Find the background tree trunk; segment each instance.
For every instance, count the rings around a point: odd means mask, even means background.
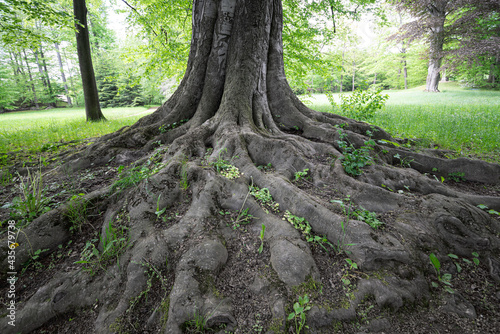
[[[35,108],[38,110],[39,109],[39,105],[34,82],[29,63],[27,58],[26,51],[23,49],[24,58],[29,76],[29,79],[31,88],[33,95],[33,100],[35,104]]]
[[[74,14],[80,24],[76,24],[76,31],[77,50],[84,94],[86,115],[87,121],[98,121],[105,120],[105,118],[101,111],[94,71],[92,63],[91,52],[89,40],[89,35],[87,23],[87,10],[85,0],[73,0]]]
[[[444,1],[436,1],[435,4],[431,3],[428,7],[428,12],[430,13],[431,21],[429,36],[429,54],[428,73],[426,83],[426,91],[431,92],[439,92],[440,70],[443,56],[444,36],[445,36],[444,25],[446,18],[446,8],[448,1]]]
[[[56,52],[57,57],[62,80],[64,87],[67,100],[69,106],[71,106],[72,105],[71,98],[69,94],[68,87],[65,74],[61,56],[59,48],[59,44],[56,42],[54,45]]]

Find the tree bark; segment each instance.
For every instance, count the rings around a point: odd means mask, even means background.
[[[23,48],[24,59],[26,63],[27,70],[29,75],[30,84],[33,95],[33,100],[35,104],[36,109],[38,110],[39,108],[38,98],[37,97],[36,90],[32,74],[30,68],[26,53],[26,52]]]
[[[431,19],[429,30],[429,54],[428,73],[426,83],[426,91],[431,92],[439,92],[440,70],[443,56],[444,36],[445,36],[444,25],[446,18],[446,11],[447,1],[437,1],[435,5],[429,5],[428,9]]]
[[[356,64],[355,60],[353,60],[353,64],[352,81],[352,89],[353,93],[355,89],[355,78],[356,68]]]
[[[61,56],[59,48],[59,44],[56,42],[55,41],[54,45],[56,52],[57,57],[62,80],[65,91],[66,96],[68,105],[70,106],[72,105],[71,98],[69,94],[68,87],[65,74]]]
[[[73,0],[74,13],[75,17],[80,24],[75,24],[77,32],[76,31],[77,50],[84,94],[86,115],[87,121],[97,121],[106,120],[100,109],[98,93],[92,61],[89,39],[89,33],[87,23],[87,10],[85,0]]]

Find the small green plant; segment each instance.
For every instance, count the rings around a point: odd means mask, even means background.
[[[187,164],[188,160],[186,156],[181,162],[180,181],[180,185],[183,190],[187,190],[189,187],[187,168]]]
[[[399,165],[404,168],[411,168],[411,164],[414,160],[407,157],[400,157],[402,156],[398,153],[394,155],[395,160],[396,159],[399,160]]]
[[[105,234],[98,239],[93,239],[87,242],[81,253],[81,259],[74,263],[83,265],[83,270],[88,272],[92,277],[100,269],[105,270],[105,267],[115,259],[119,267],[119,257],[126,249],[129,245],[129,242],[127,234],[127,228],[123,226],[120,228],[115,228],[111,221],[106,229]],[[96,245],[96,244],[100,239],[103,251],[101,253]]]
[[[126,312],[127,313],[132,312],[135,306],[143,299],[146,300],[143,302],[147,303],[148,296],[153,286],[153,282],[156,278],[161,284],[162,288],[165,292],[165,296],[168,290],[167,285],[167,281],[165,277],[161,273],[159,269],[150,262],[139,263],[145,268],[144,272],[148,278],[146,282],[146,288],[142,291],[134,298],[130,301],[130,305]]]
[[[342,130],[343,129],[338,128],[339,138],[337,142],[343,154],[339,159],[346,173],[352,176],[358,176],[362,174],[362,168],[373,163],[373,159],[370,155],[370,151],[372,151],[375,143],[372,139],[365,141],[365,145],[361,146],[360,148],[356,148],[348,141],[347,136]]]
[[[473,257],[472,261],[477,267],[480,264],[479,255],[477,252],[472,252],[474,253],[471,253]],[[463,261],[468,264],[471,264],[471,261],[469,259],[463,258]]]
[[[227,152],[227,149],[224,149],[219,152],[219,155],[216,161],[215,161],[209,164],[216,169],[217,173],[218,173],[230,180],[240,177],[240,173],[238,168],[237,167],[232,165],[230,161],[229,162],[223,159],[222,155],[226,152]],[[236,158],[238,157],[233,157]]]
[[[368,211],[361,207],[361,208],[354,211],[353,214],[357,219],[366,223],[373,228],[376,229],[384,224],[385,223],[377,219],[377,214],[374,212]]]
[[[0,168],[0,184],[1,186],[5,186],[9,185],[12,181],[13,180],[13,176],[6,167],[5,169]]]
[[[164,166],[164,164],[155,162],[156,156],[157,155],[153,155],[143,166],[135,166],[125,171],[123,166],[118,167],[119,179],[112,184],[111,193],[117,190],[120,191],[133,186],[137,186],[142,180],[146,179],[155,174],[159,172]]]
[[[288,321],[294,320],[295,328],[295,333],[300,334],[303,328],[309,328],[306,324],[306,312],[312,308],[309,304],[309,297],[306,293],[303,297],[299,296],[298,301],[294,303],[293,308],[293,312],[288,315]]]
[[[297,182],[303,179],[309,178],[308,177],[308,173],[309,169],[307,168],[302,171],[299,171],[294,174],[295,178],[295,182]]]
[[[274,202],[274,201],[271,194],[270,193],[268,188],[264,188],[260,189],[252,184],[252,185],[249,186],[249,191],[252,196],[256,199],[264,206],[269,208],[273,211],[277,212],[279,209],[279,203]],[[267,208],[265,211],[268,212]]]
[[[259,165],[257,168],[260,170],[262,170],[266,172],[271,171],[273,167],[271,163],[266,164],[268,165]]]
[[[193,315],[193,319],[192,319],[188,321],[184,324],[184,328],[187,332],[188,333],[205,333],[209,328],[207,325],[208,319],[209,318],[202,315],[202,314],[198,313],[195,311]]]
[[[236,219],[232,219],[232,223],[231,225],[234,230],[235,230],[242,226],[243,225],[249,224],[255,217],[248,213],[249,209],[250,208],[246,208],[238,213],[238,215]]]
[[[260,246],[258,250],[259,255],[261,252],[262,254],[264,243],[264,235],[266,227],[263,223],[262,226],[262,227],[259,238],[261,242]]]
[[[335,248],[338,253],[343,253],[341,252],[350,253],[347,251],[347,247],[355,245],[353,244],[347,244],[345,240],[348,226],[351,218],[354,218],[354,210],[355,212],[354,206],[351,202],[350,195],[347,195],[344,200],[331,200],[332,203],[339,203],[346,218],[341,221],[341,235],[337,241],[337,244]]]
[[[453,172],[448,174],[448,178],[457,183],[467,180],[465,178],[465,173],[461,172]]]
[[[483,204],[480,204],[476,206],[481,209],[486,211],[486,209],[488,213],[494,215],[499,215],[500,217],[500,212],[497,211],[492,209],[489,209],[488,206],[487,206]]]
[[[164,133],[168,131],[176,128],[190,120],[188,119],[183,119],[177,122],[174,122],[170,124],[165,124],[159,127],[159,129],[160,133]]]
[[[67,205],[66,217],[67,217],[71,225],[69,230],[74,233],[76,231],[81,231],[82,226],[87,220],[87,212],[89,201],[85,198],[85,194],[79,193],[80,194],[73,195]]]
[[[312,228],[309,222],[305,218],[294,215],[286,209],[283,220],[285,220],[292,224],[297,230],[301,231],[305,238],[307,242],[316,244],[320,246],[327,251],[329,250],[324,245],[328,245],[333,248],[335,247],[327,240],[326,236],[321,237],[312,233]]]
[[[26,179],[18,174],[20,181],[18,188],[21,194],[21,195],[14,198],[11,203],[8,203],[2,207],[11,209],[11,216],[16,219],[22,219],[25,223],[29,223],[42,214],[52,209],[48,206],[50,199],[45,196],[45,191],[43,181],[43,176],[40,169],[32,173],[28,168],[28,172]]]
[[[373,119],[377,111],[382,108],[389,97],[388,95],[381,95],[382,89],[374,90],[375,89],[363,90],[365,91],[356,89],[351,95],[341,95],[341,102],[338,106],[331,94],[326,94],[335,113],[339,111],[344,116],[355,119],[359,121],[367,121]]]
[[[33,266],[35,270],[42,269],[43,267],[42,263],[39,260],[41,254],[45,252],[49,251],[49,249],[39,249],[34,252],[32,252],[30,259],[24,264],[20,275],[22,276],[30,266]]]
[[[161,193],[158,197],[157,202],[157,207],[155,213],[158,219],[162,218],[163,222],[166,222],[166,217],[161,217],[165,212],[167,208],[165,207],[162,209],[160,209],[160,205]]]
[[[429,258],[432,265],[433,265],[437,275],[438,279],[438,281],[444,284],[444,288],[447,292],[452,293],[454,293],[454,291],[451,287],[451,282],[452,275],[448,273],[441,275],[440,268],[441,270],[441,264],[439,260],[435,254],[434,253],[430,253]],[[437,287],[440,285],[439,284],[435,282],[431,282],[433,287]]]

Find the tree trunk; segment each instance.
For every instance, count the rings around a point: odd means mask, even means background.
[[[77,32],[76,31],[77,50],[84,94],[86,115],[87,121],[97,121],[106,120],[103,114],[102,114],[99,102],[98,92],[92,63],[91,52],[89,41],[89,35],[87,23],[87,10],[85,0],[73,0],[74,13],[75,17],[80,24],[75,24]]]
[[[41,80],[44,87],[47,91],[48,94],[48,86],[44,72],[38,56],[38,50],[33,50],[32,48],[32,52],[35,57],[35,60],[37,64],[39,70],[40,76],[40,80]]]
[[[431,252],[440,258],[442,274],[456,268],[448,254],[470,259],[472,252],[481,252],[481,266],[468,267],[484,281],[485,293],[480,295],[478,313],[483,311],[484,300],[497,311],[495,277],[500,271],[500,226],[478,204],[500,211],[500,201],[497,197],[462,192],[428,176],[462,172],[469,181],[493,183],[491,191],[500,184],[500,166],[466,159],[440,159],[435,155],[447,153],[435,149],[430,156],[401,147],[402,142],[376,126],[328,113],[314,112],[299,101],[286,81],[283,59],[281,0],[197,0],[193,2],[192,40],[186,73],[174,95],[154,113],[69,155],[60,154],[65,159],[50,174],[80,180],[94,188],[79,202],[74,200],[38,218],[17,236],[15,269],[19,271],[32,257],[31,249],[48,249],[39,256],[43,262],[63,244],[72,249],[69,258],[28,281],[41,283],[22,292],[27,299],[16,305],[16,331],[28,332],[38,328],[62,333],[76,322],[60,321],[78,309],[75,321],[96,333],[122,332],[179,334],[200,332],[193,324],[201,321],[212,330],[245,333],[256,325],[264,332],[293,332],[294,320],[285,320],[299,297],[308,296],[307,324],[312,331],[331,333],[342,327],[348,333],[359,332],[360,311],[367,322],[387,316],[385,329],[399,327],[408,332],[407,319],[449,318],[448,312],[472,315],[476,312],[461,294],[450,295],[430,284],[439,280],[428,258]],[[360,174],[348,173],[345,162],[362,152],[374,152]],[[386,224],[375,230],[353,212],[375,211]],[[80,224],[81,233],[69,216],[80,204],[90,222]],[[0,318],[0,333],[12,332],[7,318]],[[466,330],[481,332],[475,322],[469,319]],[[7,271],[9,259],[5,255],[0,270]],[[446,297],[448,308],[436,307]],[[29,285],[23,276],[17,286]],[[470,291],[470,285],[464,283],[461,292]],[[92,240],[99,230],[102,241]],[[116,175],[115,181],[107,181],[110,173]],[[72,254],[81,254],[82,260],[76,261]],[[89,173],[102,176],[88,179]],[[493,314],[483,322],[495,320]]]
[[[38,98],[37,98],[35,86],[33,78],[28,61],[26,53],[26,52],[23,48],[24,59],[26,63],[27,70],[29,75],[29,79],[33,96],[33,100],[35,104],[35,106],[37,110],[39,109]]]
[[[345,49],[345,45],[344,43],[344,47],[342,51],[342,56],[341,69],[340,86],[340,93],[344,92],[343,91],[343,75],[344,67]]]
[[[55,41],[54,45],[56,52],[57,57],[61,75],[61,77],[64,87],[67,100],[69,106],[71,106],[72,105],[71,98],[69,94],[68,87],[65,74],[61,56],[59,48],[59,44],[56,42]]]
[[[352,81],[352,89],[353,93],[355,89],[355,78],[356,68],[356,64],[355,60],[353,60],[353,64]]]
[[[447,1],[440,1],[429,10],[431,17],[431,23],[429,35],[429,54],[428,73],[426,83],[426,91],[431,92],[439,92],[440,70],[443,56],[444,36],[444,25],[446,17],[446,7]]]
[[[52,86],[50,80],[49,72],[48,71],[46,59],[43,51],[43,47],[41,44],[40,49],[40,53],[42,64],[44,71],[45,76],[48,87],[49,93],[52,99],[54,93],[53,92]]]

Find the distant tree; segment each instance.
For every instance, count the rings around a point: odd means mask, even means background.
[[[86,115],[88,121],[97,121],[106,120],[100,109],[98,93],[92,62],[91,52],[89,40],[89,33],[87,23],[87,10],[85,0],[73,0],[74,14],[77,21],[76,25],[76,32],[77,50],[84,94]]]
[[[500,55],[499,31],[498,16],[500,12],[500,2],[495,0],[390,0],[401,10],[409,11],[416,19],[412,22],[403,25],[399,38],[416,39],[426,38],[429,46],[428,59],[428,73],[426,85],[426,91],[437,92],[440,78],[440,72],[443,59],[447,54],[452,54],[462,59],[471,59],[483,54]],[[445,45],[455,43],[455,47],[445,50]]]

